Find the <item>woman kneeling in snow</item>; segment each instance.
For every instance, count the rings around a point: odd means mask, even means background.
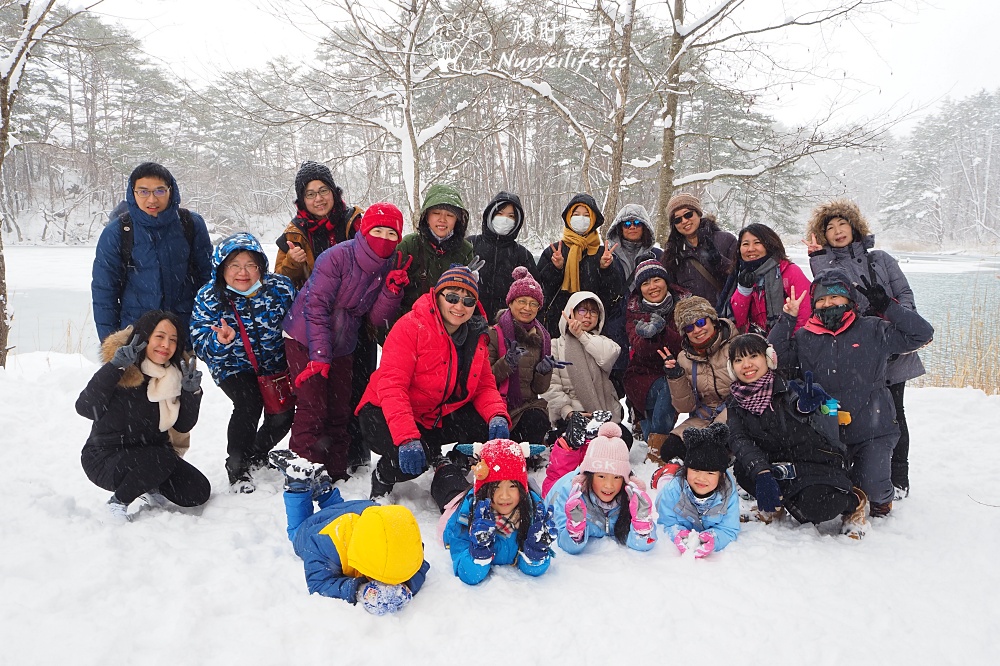
[[[475,483],[445,527],[443,538],[446,547],[450,550],[455,574],[463,581],[472,585],[483,582],[493,565],[516,565],[525,574],[538,577],[548,569],[551,556],[550,544],[557,534],[551,511],[535,492],[528,490],[525,446],[507,439],[494,439],[484,443],[478,453],[479,459],[474,466]]]
[[[644,552],[651,549],[657,540],[651,501],[648,495],[632,476],[628,449],[621,437],[621,428],[615,423],[605,423],[599,427],[598,435],[590,443],[580,467],[559,479],[547,494],[547,501],[553,509],[560,547],[568,553],[575,554],[582,552],[591,537],[600,538],[612,534],[619,543]]]
[[[81,454],[81,463],[89,479],[101,488],[115,492],[108,501],[112,522],[129,522],[128,505],[141,496],[148,506],[161,507],[169,501],[181,506],[191,507],[206,503],[210,494],[210,485],[205,476],[175,453],[167,432],[171,427],[182,433],[188,433],[198,420],[202,393],[200,386],[202,373],[196,369],[196,359],[182,360],[183,332],[175,315],[164,311],[150,311],[141,316],[133,326],[108,336],[102,344],[102,358],[105,362],[79,396],[75,407],[79,414],[95,422]]]

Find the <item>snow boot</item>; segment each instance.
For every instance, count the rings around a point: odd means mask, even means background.
[[[908,485],[904,486],[898,486],[894,485],[894,495],[893,500],[898,501],[907,498],[909,495],[910,490]]]
[[[866,495],[859,487],[853,487],[852,491],[858,500],[858,505],[853,512],[844,515],[842,519],[841,534],[845,535],[852,539],[859,540],[863,539],[870,525],[866,518],[869,508],[869,503]]]
[[[889,514],[892,508],[892,501],[885,503],[872,503],[870,509],[870,515],[874,518],[884,518]]]
[[[379,476],[377,466],[371,476],[371,489],[369,499],[375,501],[387,500],[393,488],[393,484],[384,483]]]
[[[667,438],[667,434],[651,433],[648,438],[647,443],[648,450],[646,459],[656,465],[664,465],[665,461],[660,458],[660,449]],[[657,486],[653,485],[654,489]]]
[[[113,494],[106,504],[107,508],[107,512],[101,522],[116,525],[123,525],[131,521],[131,516],[128,515],[128,506],[122,502]]]
[[[156,491],[150,491],[140,496],[139,498],[147,508],[154,509],[161,509],[167,507],[170,502],[163,495]]]
[[[230,487],[231,491],[235,494],[249,494],[255,492],[255,484],[249,472],[245,471],[231,480]]]
[[[322,474],[326,474],[323,465],[311,462],[286,449],[270,451],[269,458],[271,465],[280,470],[285,477],[284,490],[290,492],[312,492],[316,480]],[[332,481],[327,473],[326,479],[330,480],[330,486],[332,486]]]
[[[669,462],[661,465],[653,474],[651,480],[651,488],[657,489],[660,482],[668,483],[673,476],[675,476],[682,465],[682,460],[674,458]]]

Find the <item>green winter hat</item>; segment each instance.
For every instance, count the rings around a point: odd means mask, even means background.
[[[468,212],[457,189],[447,184],[436,184],[428,188],[421,209],[421,216],[425,213],[432,207],[445,205],[460,209],[468,218]]]

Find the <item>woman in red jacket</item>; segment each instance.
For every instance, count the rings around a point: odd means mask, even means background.
[[[456,442],[472,442],[509,437],[509,417],[489,363],[487,321],[475,313],[478,300],[478,281],[466,266],[454,265],[444,272],[432,291],[419,297],[413,308],[394,325],[385,342],[380,366],[373,376],[362,398],[358,411],[362,431],[369,448],[382,456],[372,474],[372,499],[389,494],[395,483],[419,477],[431,464],[437,469],[431,492],[441,507],[469,486],[462,473],[442,457],[441,445]]]

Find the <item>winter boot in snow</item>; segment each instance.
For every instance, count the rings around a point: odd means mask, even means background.
[[[904,486],[898,486],[894,485],[894,501],[898,501],[907,498],[909,495],[910,490],[908,485]]]
[[[664,465],[664,461],[661,459],[660,450],[667,438],[667,434],[651,433],[648,438],[647,443],[648,450],[646,459],[656,465]]]
[[[874,518],[884,518],[889,514],[892,508],[892,501],[885,503],[872,503],[870,509],[870,515]]]
[[[377,501],[387,500],[393,488],[393,484],[384,483],[379,476],[377,466],[371,476],[371,485],[370,500]]]
[[[153,509],[161,509],[167,507],[170,502],[163,495],[156,491],[151,491],[144,494],[139,497],[140,501],[148,508]]]
[[[661,482],[666,483],[675,475],[682,465],[682,460],[675,458],[669,462],[663,464],[653,473],[651,480],[651,487],[656,490]]]
[[[841,533],[855,540],[861,540],[865,535],[870,525],[866,518],[869,508],[869,503],[866,495],[860,488],[854,487],[852,491],[858,500],[858,505],[854,511],[843,516],[842,520]]]
[[[248,494],[253,493],[255,489],[255,484],[248,470],[240,474],[231,480],[230,489],[235,494]]]
[[[131,522],[131,518],[128,514],[128,506],[122,502],[113,494],[107,503],[107,513],[102,521],[109,524],[122,525]]]
[[[270,451],[269,458],[271,465],[280,470],[285,477],[284,490],[290,492],[312,492],[316,479],[326,472],[322,465],[309,461],[286,449]],[[327,479],[331,478],[326,474]]]

